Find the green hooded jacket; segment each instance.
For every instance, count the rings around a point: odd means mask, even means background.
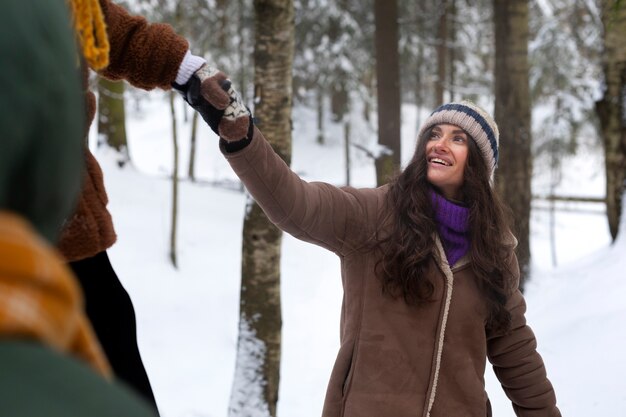
[[[83,174],[82,138],[84,117],[77,52],[67,6],[63,0],[3,0],[0,18],[0,172],[0,210],[9,210],[25,216],[45,238],[52,242],[56,241],[61,225],[73,209]]]

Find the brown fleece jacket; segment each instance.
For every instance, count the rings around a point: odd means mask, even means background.
[[[114,80],[127,80],[134,86],[148,90],[155,88],[168,89],[176,77],[179,67],[188,48],[187,41],[176,34],[170,26],[165,24],[150,24],[143,17],[130,15],[126,10],[108,0],[100,0],[107,27],[107,33],[110,44],[109,66],[100,74]],[[74,214],[66,221],[58,247],[68,262],[90,257],[109,248],[115,242],[116,238],[111,216],[106,207],[108,200],[104,184],[102,170],[88,148],[85,146],[86,170],[83,188]],[[87,123],[85,137],[94,118],[96,107],[95,94],[88,89],[88,70],[83,62],[83,77],[85,92],[85,104]]]

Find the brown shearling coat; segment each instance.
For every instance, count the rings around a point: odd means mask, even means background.
[[[149,24],[143,17],[130,15],[125,9],[108,0],[99,0],[107,27],[107,33],[110,44],[109,66],[100,74],[110,79],[117,80],[124,79],[137,87],[149,90],[154,88],[169,89],[177,74],[179,67],[188,48],[187,41],[175,33],[169,24]],[[108,200],[101,167],[85,145],[86,172],[83,187],[75,212],[65,223],[58,246],[59,250],[68,261],[74,261],[94,256],[110,247],[115,242],[116,237],[111,216],[106,207]],[[87,122],[85,137],[94,118],[96,109],[95,94],[88,89],[88,70],[83,62],[83,77],[85,92],[85,103]]]
[[[328,386],[322,417],[483,417],[492,415],[483,379],[488,357],[518,417],[560,417],[552,385],[547,378],[542,359],[536,350],[536,340],[525,319],[525,302],[519,290],[511,295],[508,306],[513,318],[512,332],[499,338],[485,330],[486,308],[467,258],[460,260],[452,269],[447,263],[441,243],[437,240],[440,261],[433,259],[430,266],[431,281],[435,284],[434,302],[420,307],[409,306],[402,300],[383,295],[379,278],[374,273],[377,258],[356,248],[376,234],[378,228],[384,224],[386,187],[371,189],[338,188],[322,182],[308,183],[299,178],[275,153],[256,127],[253,140],[242,150],[225,155],[229,163],[270,219],[280,228],[298,238],[328,248],[340,257],[344,296],[342,305],[340,347]],[[517,272],[517,261],[513,254],[511,258]]]

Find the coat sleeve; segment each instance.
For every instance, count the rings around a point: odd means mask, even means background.
[[[526,304],[522,294],[515,284],[515,290],[508,300],[507,307],[512,317],[512,326],[510,332],[504,334],[492,335],[488,334],[487,345],[488,357],[501,384],[506,394],[511,401],[515,412],[518,417],[560,417],[561,415],[556,405],[556,397],[551,383],[548,379],[543,361],[537,350],[537,341],[531,328],[527,325],[525,316]],[[516,275],[516,285],[519,280],[519,268],[516,257],[513,253],[512,258],[513,271]]]
[[[355,248],[370,235],[378,201],[381,194],[378,189],[356,189],[349,187],[339,188],[330,184],[321,182],[306,182],[293,172],[283,160],[277,155],[258,129],[255,126],[252,142],[242,150],[232,153],[226,153],[222,145],[222,150],[231,166],[243,183],[250,194],[260,206],[268,217],[277,227],[299,239],[319,245],[339,254]]]
[[[148,90],[155,88],[169,89],[176,76],[181,63],[189,47],[188,42],[182,37],[176,34],[170,25],[157,23],[149,23],[144,17],[131,15],[122,7],[108,0],[100,0],[101,7],[104,15],[110,47],[109,66],[100,73],[107,78],[117,80],[123,79],[128,81],[134,86]]]

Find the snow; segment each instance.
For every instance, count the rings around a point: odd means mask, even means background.
[[[270,413],[267,402],[264,398],[264,387],[267,385],[263,378],[261,371],[263,364],[263,359],[266,353],[266,346],[264,342],[257,338],[255,330],[252,327],[250,322],[241,315],[239,330],[240,340],[237,355],[234,381],[230,399],[229,412],[233,415],[239,416],[262,417],[269,417]],[[257,319],[253,318],[253,324]]]
[[[218,149],[216,137],[203,125],[199,128],[196,160],[198,183],[190,183],[182,174],[179,192],[178,270],[169,263],[172,145],[168,103],[163,93],[151,92],[151,101],[142,100],[140,107],[129,106],[128,122],[129,150],[132,164],[120,169],[112,150],[102,147],[94,150],[103,168],[118,240],[109,252],[114,267],[132,297],[137,314],[140,349],[163,417],[227,417],[235,369],[239,311],[239,291],[242,221],[247,200]],[[622,360],[626,347],[626,303],[622,302],[626,289],[626,235],[611,246],[605,217],[601,214],[557,211],[555,231],[558,267],[551,266],[547,211],[533,210],[530,243],[533,254],[532,279],[527,285],[528,321],[533,328],[564,417],[626,416],[626,361]],[[285,417],[320,417],[328,377],[338,349],[340,307],[342,298],[338,258],[334,254],[284,235],[281,261],[283,314],[283,341],[278,415]],[[345,182],[343,127],[327,122],[327,145],[316,145],[316,119],[314,111],[299,107],[294,110],[293,168],[307,179],[328,181],[340,185]],[[598,171],[598,158],[562,160],[565,171],[564,191],[580,189],[602,196],[604,185]],[[352,183],[359,186],[372,186],[376,176],[370,159],[357,149],[352,148]],[[491,370],[487,371],[487,388],[497,417],[515,416]],[[413,150],[417,114],[414,107],[403,107],[403,162]],[[181,173],[187,171],[189,123],[182,123],[182,101],[178,100]],[[375,133],[366,122],[352,123],[353,139],[368,149],[375,143]]]

